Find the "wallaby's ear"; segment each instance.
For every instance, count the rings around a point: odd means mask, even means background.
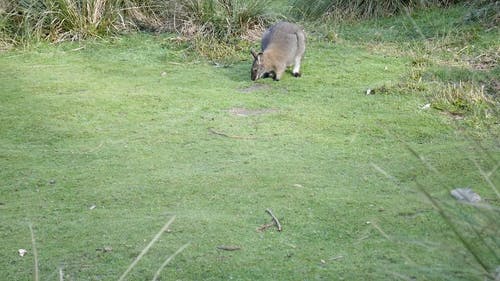
[[[250,51],[252,55],[254,58],[255,59],[257,59],[258,55],[252,48]]]

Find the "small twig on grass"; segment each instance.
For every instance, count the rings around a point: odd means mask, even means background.
[[[33,230],[32,224],[30,222],[29,227],[31,234],[31,238],[33,251],[34,259],[34,280],[37,281],[39,280],[39,276],[38,259],[37,250],[36,248],[34,231]]]
[[[101,142],[98,146],[90,149],[86,151],[82,151],[85,153],[92,153],[98,151],[104,144],[104,142]]]
[[[175,256],[182,252],[182,251],[190,245],[190,243],[187,243],[181,247],[172,255],[168,257],[165,261],[160,267],[155,274],[152,280],[152,281],[156,281],[158,278],[161,272]]]
[[[215,130],[216,129],[210,128],[209,127],[209,132],[216,135],[225,137],[229,138],[238,139],[255,139],[255,137],[249,137],[233,135],[229,135]]]
[[[81,50],[85,48],[85,46],[82,46],[77,48],[70,50],[74,52]]]
[[[329,259],[329,260],[333,261],[342,259],[345,257],[341,255],[338,256],[336,256]]]
[[[150,242],[142,251],[122,275],[118,280],[119,281],[123,281],[128,273],[133,269],[133,268],[142,258],[148,251],[151,247],[159,238],[168,228],[173,221],[175,220],[175,216],[173,216],[162,228],[154,237]]]
[[[369,238],[370,238],[370,235],[365,235],[361,237],[357,239],[358,240],[354,243],[356,244],[360,243],[360,242]]]
[[[412,278],[409,277],[396,272],[389,271],[390,274],[391,272],[391,274],[399,279],[406,280],[414,280],[412,276]]]
[[[230,251],[234,251],[241,250],[241,247],[239,246],[234,246],[220,245],[222,246],[217,246],[217,249],[221,250]]]
[[[282,227],[279,221],[276,216],[272,213],[271,209],[267,208],[269,209],[266,209],[266,212],[272,217],[274,221],[277,226],[278,230],[279,231],[281,232],[282,231]]]
[[[267,223],[260,226],[256,229],[258,233],[259,232],[262,232],[275,225],[274,219],[271,223]]]
[[[387,240],[392,241],[390,237],[379,227],[377,223],[373,222],[371,222],[371,225],[383,236],[387,239]]]

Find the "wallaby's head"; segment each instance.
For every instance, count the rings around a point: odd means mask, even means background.
[[[251,53],[254,58],[253,64],[251,70],[251,80],[254,81],[264,76],[266,72],[265,65],[264,67],[262,56],[263,58],[263,52],[257,53],[251,49]]]

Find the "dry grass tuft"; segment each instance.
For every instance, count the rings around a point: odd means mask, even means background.
[[[458,113],[470,110],[476,106],[488,105],[492,107],[495,103],[493,98],[485,93],[485,87],[471,82],[461,82],[457,83],[449,83],[437,89],[434,96],[434,103],[441,107],[443,106],[452,111]]]

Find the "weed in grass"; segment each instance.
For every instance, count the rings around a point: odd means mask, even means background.
[[[463,120],[472,126],[495,125],[498,118],[498,97],[497,93],[498,81],[497,59],[498,55],[497,47],[487,43],[492,41],[493,36],[499,32],[492,30],[486,30],[481,33],[476,25],[464,23],[461,17],[462,13],[460,9],[450,9],[450,13],[456,15],[444,20],[432,20],[434,10],[429,10],[424,13],[416,12],[407,15],[407,22],[411,23],[417,39],[412,43],[401,45],[409,49],[396,54],[413,58],[407,72],[403,74],[400,82],[389,85],[383,85],[372,88],[374,93],[394,93],[419,94],[427,98],[429,103],[436,109],[442,110],[454,119]],[[393,19],[379,20],[373,23],[388,27],[399,23],[397,18]],[[387,53],[387,50],[379,50],[378,43],[369,41],[364,46],[380,53]],[[366,38],[357,37],[362,43]],[[388,37],[384,40],[394,40]]]
[[[484,87],[472,83],[460,82],[456,84],[448,84],[436,89],[432,104],[434,108],[448,112],[453,115],[458,116],[468,113],[472,113],[473,118],[477,120],[486,120],[494,117],[498,118],[498,102],[491,97],[485,94]]]
[[[231,40],[234,44],[228,44],[227,42],[223,42],[214,37],[207,37],[201,34],[199,34],[189,40],[190,44],[191,56],[201,56],[215,64],[216,66],[227,67],[239,62],[244,61],[250,54],[246,52],[242,52],[242,50],[250,50],[250,45],[246,42],[236,38]]]

